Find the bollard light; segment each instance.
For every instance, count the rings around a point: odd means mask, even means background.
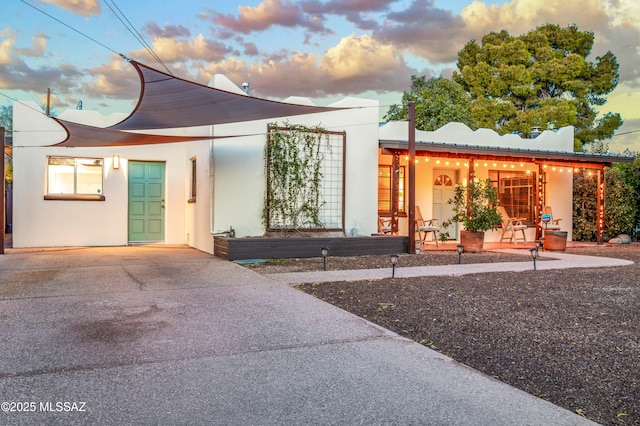
[[[392,266],[392,278],[395,278],[395,268],[398,261],[399,256],[396,254],[392,254],[390,255],[390,259]]]
[[[329,249],[326,246],[321,248],[321,254],[323,258],[323,270],[326,271],[326,260],[328,253]]]
[[[530,251],[533,260],[534,272],[536,269],[536,261],[538,253],[538,248],[531,248]]]
[[[458,264],[461,264],[461,256],[464,251],[464,247],[462,244],[458,244],[457,246],[458,260]]]

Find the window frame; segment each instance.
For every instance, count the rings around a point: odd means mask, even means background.
[[[522,171],[504,170],[489,170],[489,177],[492,184],[497,189],[499,204],[505,208],[510,217],[515,217],[523,219],[522,223],[529,226],[535,226],[536,222],[535,209],[536,211],[535,199],[536,183],[535,174]],[[512,197],[508,203],[503,196],[508,190],[515,188],[526,188],[526,194],[527,204],[518,203]],[[506,181],[513,181],[522,180],[527,179],[527,185],[508,185]],[[526,207],[524,214],[521,208],[516,207]]]
[[[378,165],[378,214],[381,216],[389,216],[392,214],[391,209],[391,200],[392,196],[391,192],[392,184],[392,173],[393,165],[383,165]],[[406,215],[406,201],[405,192],[407,176],[405,166],[399,166],[398,210],[398,214],[402,216]],[[382,168],[388,170],[388,188],[390,196],[388,200],[382,200],[388,207],[388,210],[380,209],[381,204],[381,199],[380,195],[381,191],[380,181],[382,177],[381,172]]]
[[[190,158],[190,176],[189,197],[187,201],[189,203],[195,203],[197,199],[197,159],[195,156]]]
[[[46,158],[46,179],[44,200],[79,201],[105,201],[104,190],[104,168],[105,162],[103,158],[93,157],[78,157],[64,156],[48,155]],[[50,192],[51,178],[50,166],[56,166],[50,163],[52,159],[67,160],[73,160],[73,193],[67,192]],[[79,161],[99,162],[100,172],[100,176],[99,193],[95,194],[78,192],[78,170],[79,166],[84,166]]]

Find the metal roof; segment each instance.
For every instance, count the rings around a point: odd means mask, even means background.
[[[608,165],[621,162],[633,162],[634,157],[614,154],[594,154],[590,153],[527,149],[487,146],[482,146],[436,142],[416,141],[416,155],[423,156],[446,157],[462,157],[467,158],[472,157],[498,159],[505,161],[509,161],[555,163],[583,165],[589,164]],[[400,140],[380,140],[379,145],[384,152],[408,153],[408,142]]]

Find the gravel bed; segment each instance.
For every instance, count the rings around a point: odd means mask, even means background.
[[[300,285],[299,289],[440,352],[511,385],[605,425],[640,425],[640,243],[627,245],[592,247],[568,250],[567,253],[618,258],[635,261],[633,265],[613,268],[550,270],[477,274],[458,277],[421,277]],[[317,270],[322,269],[322,258],[273,262],[251,268],[261,273],[270,273]],[[388,255],[328,259],[327,269],[349,269],[389,267]],[[430,252],[420,255],[402,255],[398,263],[403,266],[437,265],[457,262],[457,254],[450,252]],[[463,263],[522,261],[528,256],[486,252],[463,255]]]

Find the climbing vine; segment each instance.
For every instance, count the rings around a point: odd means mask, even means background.
[[[326,139],[327,130],[317,127],[309,127],[284,123],[284,125],[270,124],[265,149],[265,162],[267,186],[263,216],[263,222],[267,230],[288,230],[315,229],[324,227],[320,217],[323,202],[321,198],[322,166],[325,150],[321,148]]]

